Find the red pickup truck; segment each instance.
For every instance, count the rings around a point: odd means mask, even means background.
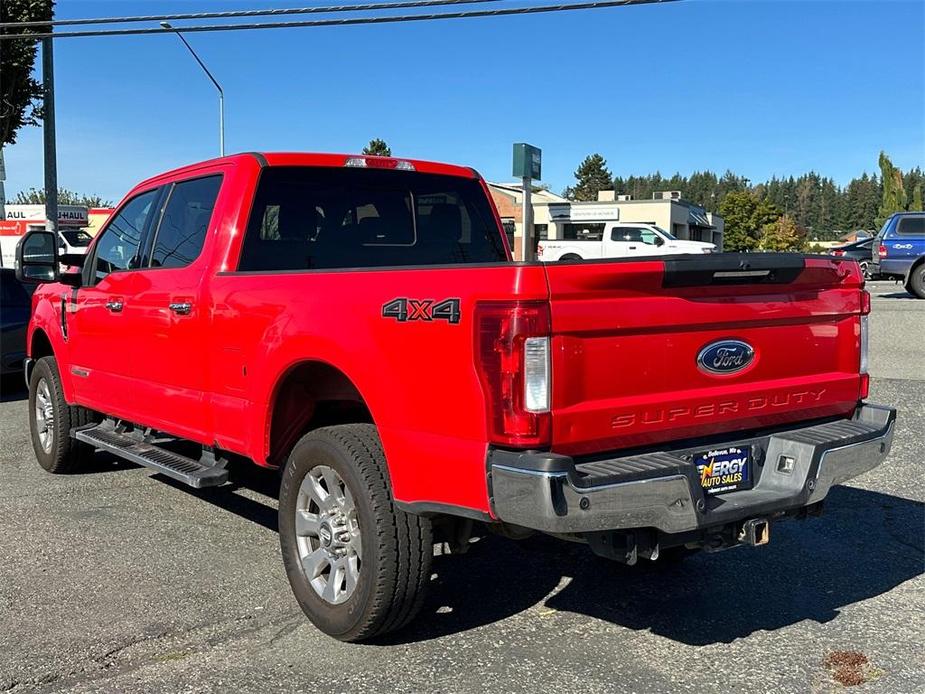
[[[630,564],[746,544],[765,544],[772,521],[818,511],[831,487],[879,465],[890,449],[896,411],[867,403],[867,316],[870,304],[857,263],[836,258],[781,254],[716,254],[547,264],[512,262],[501,225],[481,176],[469,168],[394,158],[315,154],[240,154],[185,167],[145,181],[130,192],[94,240],[79,275],[61,273],[56,244],[48,232],[31,232],[17,249],[17,270],[22,280],[45,283],[34,294],[27,360],[30,425],[37,460],[48,472],[71,472],[93,449],[111,452],[196,487],[223,484],[235,457],[282,471],[278,521],[283,560],[295,596],[308,617],[323,631],[342,640],[362,640],[406,625],[420,606],[437,540],[463,550],[477,522],[514,538],[535,530],[587,543],[596,554]]]

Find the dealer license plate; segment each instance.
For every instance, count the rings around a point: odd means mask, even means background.
[[[701,485],[707,495],[726,493],[739,490],[751,488],[752,484],[751,471],[751,452],[749,447],[725,447],[702,452],[694,455],[692,462],[696,465],[700,478]]]

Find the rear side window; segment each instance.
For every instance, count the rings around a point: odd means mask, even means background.
[[[159,191],[155,189],[138,195],[127,203],[106,227],[96,245],[93,270],[94,281],[98,282],[112,272],[136,268],[140,265],[139,248],[144,231]]]
[[[497,262],[506,260],[501,234],[479,181],[455,177],[399,171],[295,167],[270,167],[262,173],[250,217],[238,269],[244,271],[299,270]]]
[[[897,229],[897,233],[901,235],[921,236],[925,236],[925,216],[920,217],[901,217],[898,222]]]
[[[612,241],[623,242],[643,242],[643,230],[639,228],[616,227],[612,230],[611,239]],[[651,232],[648,233],[654,236]]]
[[[177,183],[171,188],[156,235],[151,255],[151,267],[176,268],[187,266],[198,257],[202,249],[222,180],[222,176],[211,176]]]

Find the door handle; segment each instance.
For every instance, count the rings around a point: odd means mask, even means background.
[[[111,299],[106,302],[105,306],[109,311],[114,313],[118,313],[122,311],[124,305],[122,300],[118,299]]]
[[[638,247],[634,246],[629,246],[630,251],[631,250],[634,250]]]
[[[193,305],[189,302],[175,302],[169,304],[169,310],[178,315],[189,315]]]

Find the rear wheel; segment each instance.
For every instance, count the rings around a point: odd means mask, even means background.
[[[409,622],[420,609],[429,577],[433,551],[430,520],[403,512],[392,503],[384,454],[374,425],[352,424],[321,428],[306,434],[295,446],[285,467],[280,493],[279,524],[282,555],[292,590],[305,614],[322,632],[344,641],[359,641],[399,629]]]
[[[911,270],[905,286],[909,292],[918,298],[925,299],[925,263],[921,263]]]
[[[580,256],[573,253],[569,253],[560,257],[559,261],[579,261],[584,259]]]
[[[29,399],[29,411],[31,438],[36,458],[43,469],[54,474],[72,472],[78,469],[90,452],[90,448],[70,437],[71,429],[92,422],[93,412],[78,406],[71,406],[65,401],[59,371],[54,357],[43,357],[37,361],[30,376]]]

